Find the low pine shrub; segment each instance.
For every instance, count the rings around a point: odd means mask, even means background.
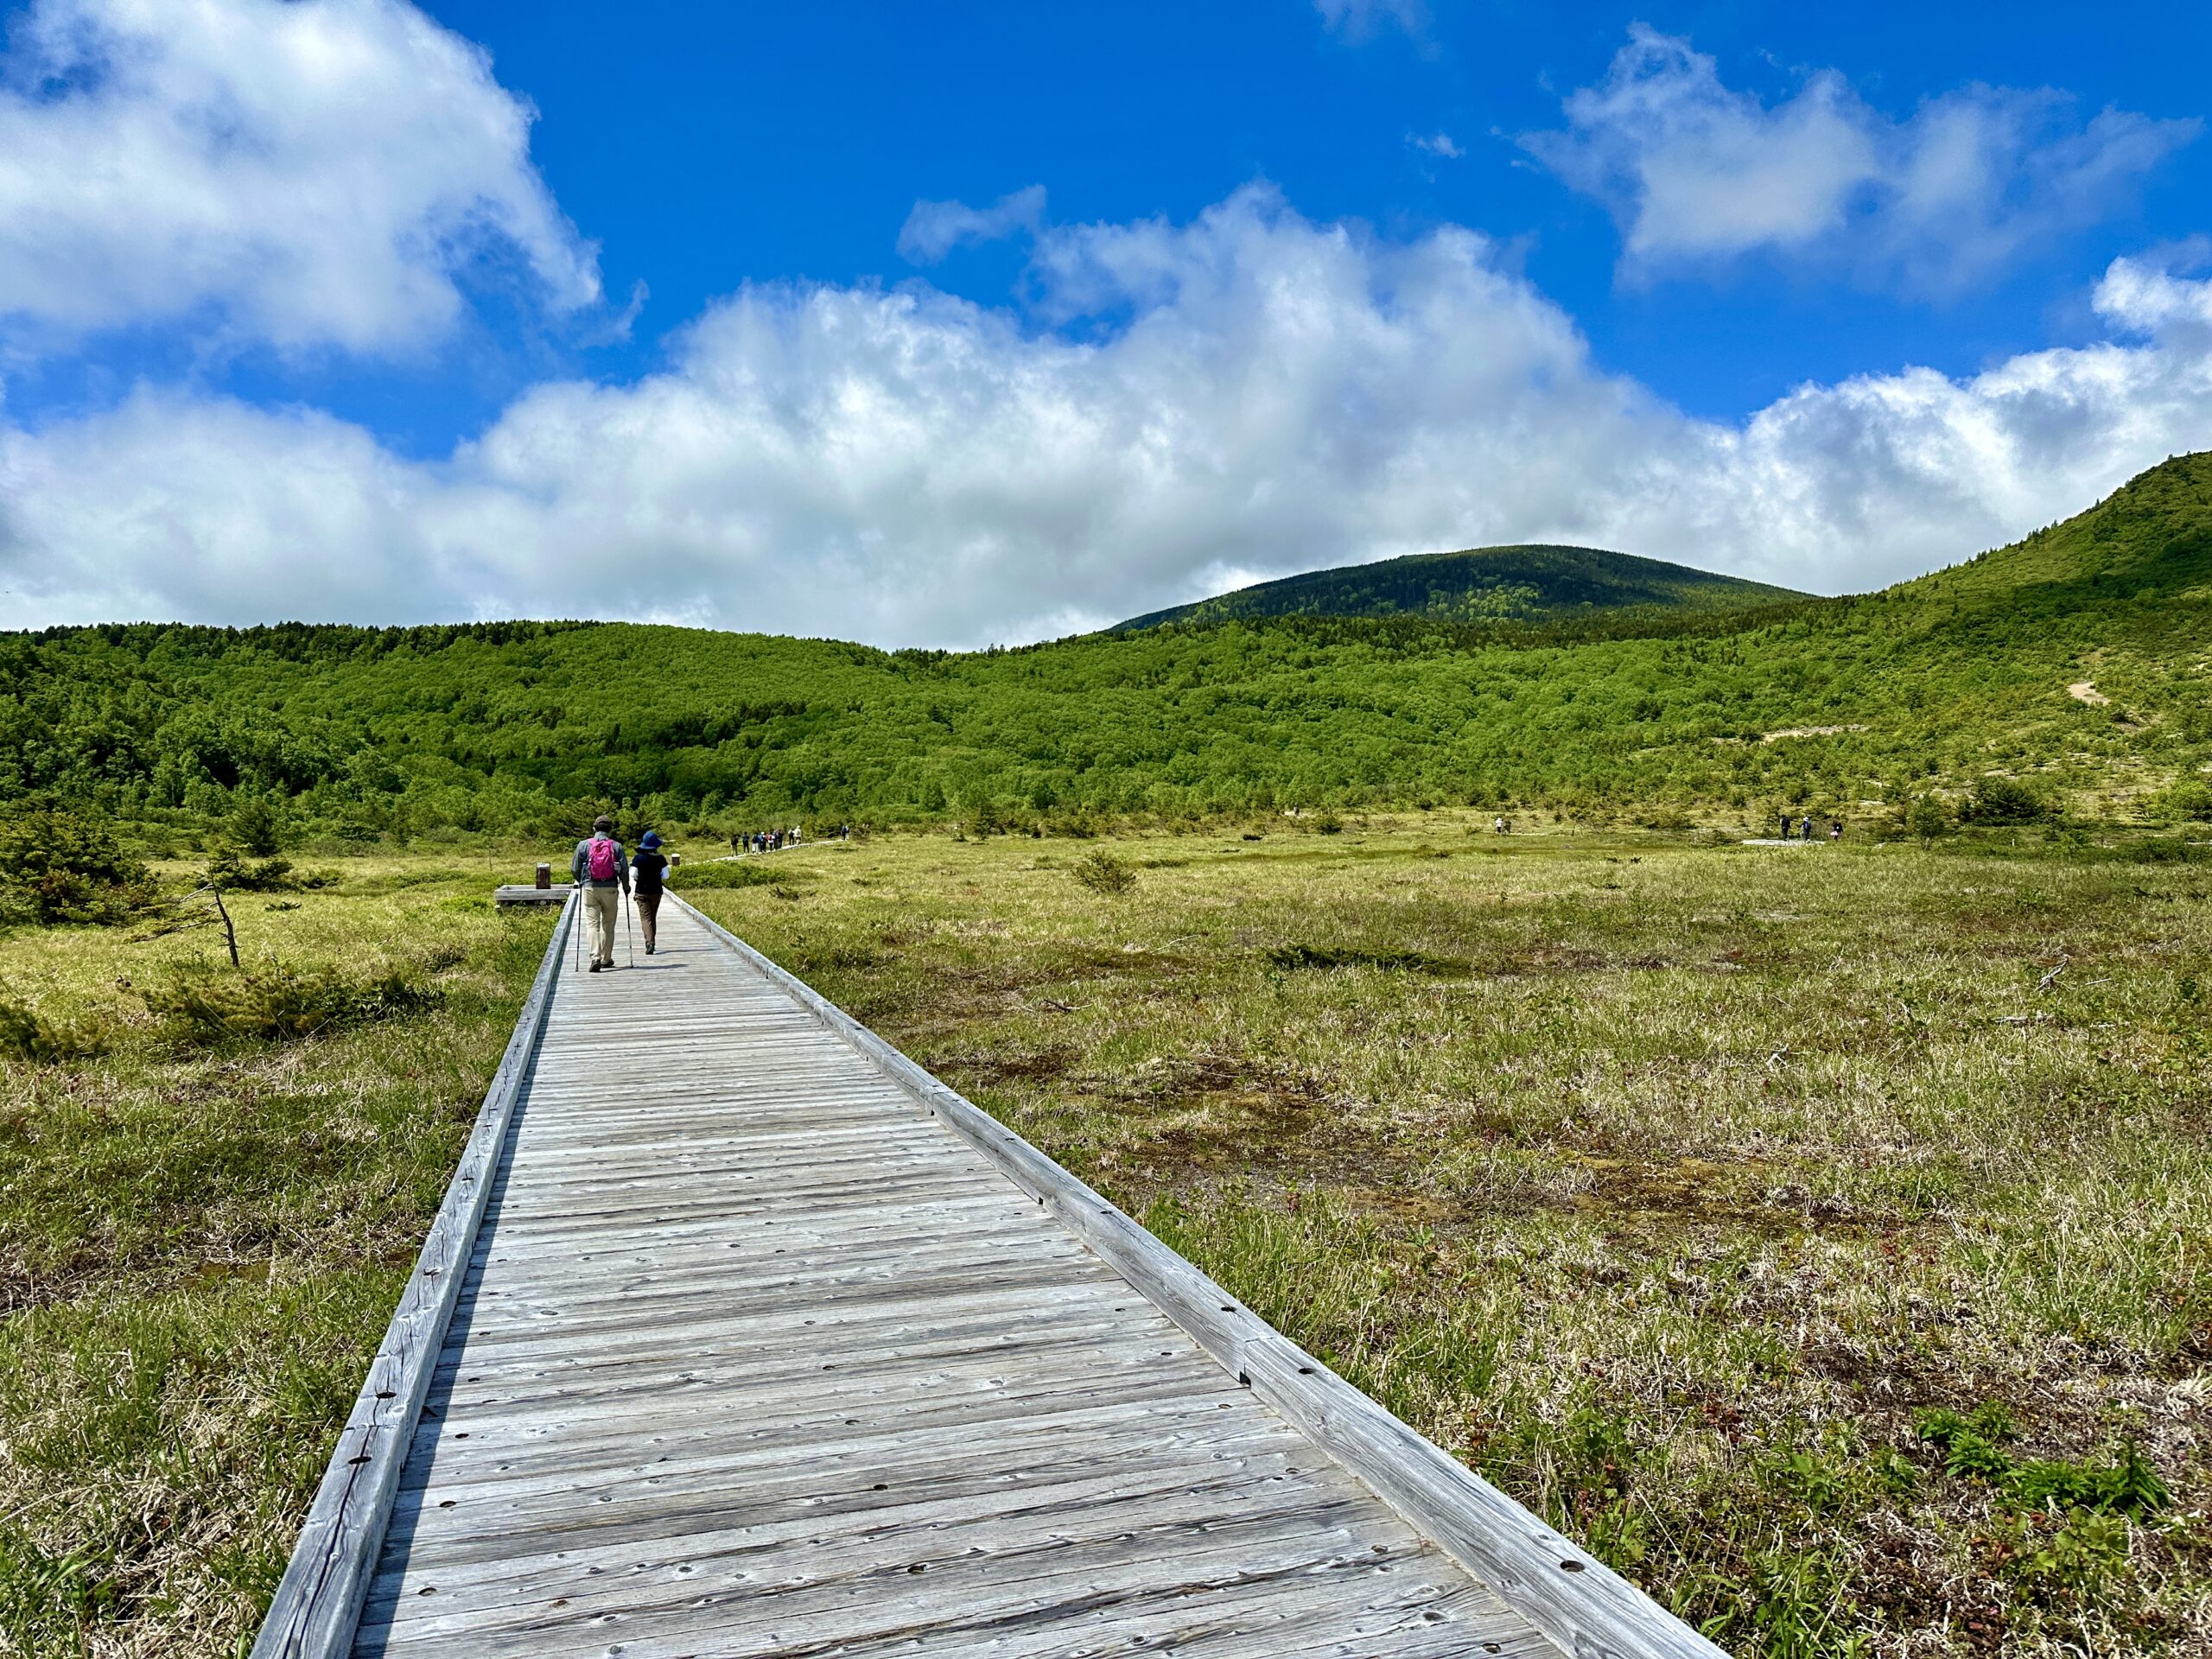
[[[1990,776],[1977,779],[1959,812],[1961,822],[1981,826],[2007,826],[2039,823],[2053,815],[2046,799],[2030,785],[2017,779],[1999,776]]]
[[[1135,874],[1127,864],[1103,848],[1089,853],[1074,866],[1071,873],[1077,882],[1089,890],[1103,896],[1119,896],[1130,891],[1137,882]]]
[[[42,1064],[97,1057],[109,1047],[107,1033],[98,1026],[52,1020],[28,1005],[0,1000],[0,1057]]]
[[[331,967],[302,970],[273,964],[240,973],[211,969],[192,970],[141,993],[169,1040],[185,1047],[212,1048],[238,1042],[280,1042],[308,1038],[336,1028],[423,1012],[439,1003],[440,991],[415,982],[403,969],[391,969],[379,975],[353,976]]]
[[[207,884],[226,891],[261,892],[280,891],[291,885],[292,865],[289,860],[276,855],[255,861],[234,847],[222,848],[211,856],[203,879]]]
[[[791,877],[787,872],[766,867],[764,862],[746,859],[721,861],[684,865],[670,878],[669,887],[681,892],[728,889],[788,883]]]
[[[159,901],[157,885],[140,859],[125,852],[104,824],[92,818],[57,809],[30,809],[0,821],[0,918],[46,925],[70,924],[124,925]]]

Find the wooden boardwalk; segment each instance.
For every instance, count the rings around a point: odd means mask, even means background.
[[[466,1274],[412,1326],[414,1382],[364,1389],[364,1413],[391,1413],[389,1438],[345,1441],[257,1653],[677,1659],[677,1656],[945,1655],[1430,1656],[1716,1651],[1438,1452],[1385,1446],[1415,1477],[1387,1503],[1372,1442],[1404,1431],[1052,1165],[673,901],[656,957],[594,976],[549,953],[534,1046],[518,1033],[505,1122],[486,1132],[477,1221],[447,1243]],[[1455,1479],[1478,1493],[1471,1510],[1451,1510]]]

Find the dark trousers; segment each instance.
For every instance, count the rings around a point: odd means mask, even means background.
[[[641,889],[633,893],[635,906],[645,942],[649,949],[656,944],[658,910],[662,896],[661,891],[646,892]]]

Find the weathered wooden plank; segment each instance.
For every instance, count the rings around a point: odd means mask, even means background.
[[[827,1499],[847,1480],[860,1482],[842,1490],[879,1492],[920,1469],[972,1465],[979,1446],[988,1447],[994,1471],[1008,1479],[1019,1478],[1027,1461],[1093,1462],[1123,1451],[1141,1454],[1169,1446],[1281,1444],[1308,1447],[1307,1462],[1321,1461],[1288,1425],[1241,1411],[1236,1402],[1161,1386],[1148,1395],[1141,1390],[1102,1391],[1070,1403],[1058,1395],[981,1402],[979,1408],[884,1412],[856,1427],[829,1427],[787,1414],[779,1421],[741,1433],[709,1432],[696,1419],[670,1412],[649,1416],[626,1437],[611,1419],[480,1447],[442,1443],[419,1469],[410,1467],[396,1502],[440,1509],[500,1494],[520,1501],[579,1481],[616,1478],[623,1470],[646,1473],[720,1471],[743,1501],[753,1501],[785,1471],[802,1471],[810,1497]]]
[[[819,1410],[852,1410],[860,1402],[913,1397],[933,1391],[1008,1392],[1045,1380],[1177,1375],[1196,1386],[1212,1378],[1204,1355],[1102,1348],[1112,1327],[1096,1325],[1069,1330],[1058,1322],[1039,1322],[1027,1333],[939,1344],[918,1337],[895,1353],[865,1355],[849,1362],[799,1359],[772,1371],[750,1355],[726,1351],[669,1365],[647,1354],[588,1361],[566,1355],[535,1356],[514,1364],[470,1356],[465,1377],[457,1378],[440,1414],[444,1418],[495,1410],[511,1418],[599,1408],[635,1413],[652,1402],[681,1402],[701,1411],[721,1405],[770,1412],[787,1401]]]
[[[935,1274],[905,1274],[876,1263],[760,1279],[723,1292],[699,1283],[695,1274],[671,1281],[643,1274],[626,1275],[594,1294],[564,1297],[550,1287],[520,1294],[495,1292],[471,1310],[470,1338],[493,1348],[515,1341],[542,1346],[556,1339],[584,1352],[605,1341],[612,1351],[645,1325],[664,1332],[658,1346],[680,1332],[686,1341],[715,1333],[741,1332],[801,1298],[822,1312],[798,1323],[816,1329],[791,1332],[821,1351],[823,1343],[839,1330],[855,1330],[842,1316],[909,1310],[924,1319],[964,1281],[984,1284],[1016,1304],[1026,1304],[1038,1293],[1061,1307],[1094,1306],[1127,1291],[1093,1258],[1058,1258],[1040,1250],[1018,1268],[995,1274],[957,1272],[951,1264]],[[1094,1293],[1087,1298],[1076,1294],[1087,1286]]]
[[[582,1269],[613,1281],[635,1274],[705,1274],[715,1281],[769,1263],[801,1276],[887,1255],[925,1264],[952,1255],[1001,1247],[1028,1253],[1090,1252],[1061,1229],[1039,1233],[1033,1211],[1016,1205],[1009,1213],[979,1217],[973,1209],[950,1212],[946,1206],[868,1217],[859,1225],[838,1230],[765,1226],[753,1229],[749,1236],[732,1237],[725,1231],[642,1240],[629,1235],[580,1249],[498,1248],[480,1236],[473,1265],[499,1264],[499,1287],[505,1296],[528,1295],[540,1287],[578,1287]]]
[[[1276,1579],[1290,1592],[1331,1560],[1362,1574],[1373,1573],[1382,1557],[1363,1535],[1364,1505],[1350,1500],[1300,1511],[1136,1529],[1111,1536],[1029,1540],[947,1559],[924,1548],[893,1550],[882,1564],[850,1574],[761,1580],[739,1570],[720,1586],[645,1592],[618,1614],[603,1612],[594,1618],[594,1635],[621,1644],[625,1657],[683,1655],[709,1636],[718,1656],[802,1656],[869,1642],[889,1648],[911,1632],[949,1626],[987,1632],[992,1624],[1062,1605],[1083,1606],[1175,1586],[1186,1594],[1259,1578]],[[543,1653],[546,1632],[570,1624],[565,1610],[554,1610],[504,1630],[470,1632],[467,1650],[485,1659],[532,1659]],[[389,1651],[404,1654],[418,1645],[402,1625],[391,1628]]]
[[[750,1249],[765,1236],[784,1236],[798,1243],[861,1238],[873,1230],[893,1230],[911,1225],[914,1217],[926,1215],[957,1230],[1004,1227],[1018,1217],[1033,1224],[1036,1210],[1021,1194],[983,1189],[965,1195],[934,1199],[927,1209],[842,1205],[797,1214],[752,1213],[742,1217],[702,1213],[663,1222],[645,1233],[631,1226],[610,1224],[597,1230],[604,1236],[595,1242],[587,1236],[563,1245],[560,1249],[604,1251],[623,1243],[682,1243],[716,1238],[734,1249]],[[486,1259],[502,1262],[541,1258],[554,1252],[537,1236],[511,1231],[507,1235],[485,1234]]]
[[[569,905],[556,924],[529,995],[391,1322],[344,1428],[252,1650],[255,1659],[333,1659],[347,1649],[381,1544],[404,1457],[461,1287],[508,1128],[542,1033],[575,906]]]
[[[1060,1545],[1119,1535],[1135,1529],[1309,1512],[1320,1503],[1362,1505],[1366,1495],[1347,1476],[1287,1428],[1278,1437],[1124,1446],[1116,1460],[1071,1459],[1063,1451],[1003,1469],[970,1457],[939,1459],[922,1473],[887,1462],[874,1467],[880,1491],[833,1483],[817,1490],[803,1462],[734,1491],[721,1466],[607,1472],[568,1485],[473,1494],[455,1500],[454,1526],[423,1538],[393,1582],[395,1595],[448,1587],[443,1567],[457,1560],[476,1564],[495,1551],[506,1567],[501,1583],[535,1563],[575,1581],[595,1576],[575,1563],[588,1555],[674,1552],[688,1561],[721,1561],[736,1572],[827,1578],[851,1571],[905,1569],[913,1551],[931,1560],[1047,1538]],[[925,1523],[906,1513],[920,1499],[944,1507],[963,1500],[962,1516],[947,1510]],[[1294,1475],[1300,1459],[1328,1472]],[[738,1535],[721,1548],[702,1540]]]
[[[849,1558],[893,1529],[943,1541],[952,1528],[977,1526],[1050,1528],[1060,1514],[1081,1512],[1097,1503],[1193,1491],[1193,1484],[1162,1485],[1175,1466],[1155,1456],[1148,1463],[1134,1454],[1128,1459],[1043,1470],[1018,1483],[981,1480],[973,1469],[961,1471],[964,1485],[936,1482],[890,1493],[848,1491],[803,1514],[791,1505],[757,1505],[744,1516],[716,1514],[702,1528],[679,1535],[577,1541],[562,1538],[493,1549],[483,1535],[463,1529],[451,1535],[454,1547],[432,1558],[418,1554],[380,1573],[372,1592],[397,1603],[429,1586],[439,1594],[441,1616],[512,1607],[544,1595],[577,1594],[645,1572],[677,1573],[704,1564],[752,1565],[795,1545],[804,1549],[806,1567],[818,1574]],[[1218,1482],[1235,1478],[1228,1456],[1211,1477]],[[641,1531],[635,1516],[624,1516],[622,1529]],[[1303,1445],[1286,1428],[1281,1438]]]
[[[1011,1458],[1048,1447],[1065,1453],[1077,1446],[1093,1457],[1131,1437],[1141,1445],[1182,1430],[1203,1438],[1227,1411],[1238,1433],[1293,1436],[1295,1431],[1269,1417],[1253,1421],[1231,1393],[1202,1394],[1161,1382],[1149,1389],[1052,1389],[1049,1393],[899,1409],[827,1424],[818,1413],[764,1421],[747,1416],[741,1431],[688,1414],[539,1426],[534,1432],[492,1438],[482,1427],[467,1444],[435,1443],[409,1465],[400,1489],[440,1504],[448,1497],[534,1479],[717,1458],[732,1473],[798,1466],[831,1471],[878,1461],[915,1467],[950,1450],[969,1452],[985,1438],[996,1455]]]
[[[1171,1651],[1179,1659],[1529,1659],[1535,1655],[1557,1656],[1551,1644],[1444,1559],[1433,1556],[1384,1561],[1355,1577],[1348,1566],[1323,1570],[1317,1577],[1326,1595],[1287,1600],[1273,1580],[1219,1586],[1194,1596],[1173,1592],[1128,1597],[1105,1607],[1020,1625],[1004,1622],[984,1639],[960,1628],[927,1633],[897,1649],[902,1659],[1078,1659]]]

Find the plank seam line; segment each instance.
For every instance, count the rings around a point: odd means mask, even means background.
[[[1078,1178],[672,890],[667,898],[902,1089],[1056,1218],[1218,1363],[1411,1525],[1575,1659],[1725,1659],[1720,1649],[1522,1505],[1460,1463],[1274,1328]]]
[[[513,1126],[515,1109],[543,1041],[566,941],[575,924],[576,903],[572,895],[563,906],[532,985],[397,1308],[344,1427],[253,1647],[251,1659],[343,1659],[349,1651],[385,1535],[399,1481]]]

